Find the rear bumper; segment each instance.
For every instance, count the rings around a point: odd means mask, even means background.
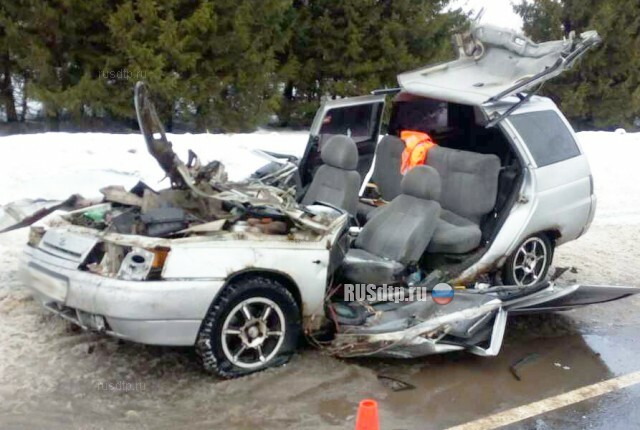
[[[48,310],[86,329],[95,330],[120,338],[145,344],[187,346],[193,345],[202,321],[212,301],[223,285],[224,280],[127,281],[108,278],[71,268],[67,262],[60,258],[26,246],[22,255],[21,274],[24,285],[33,291],[35,298]]]

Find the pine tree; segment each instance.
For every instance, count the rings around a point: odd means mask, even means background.
[[[160,2],[153,0],[127,0],[118,5],[116,9],[108,18],[108,26],[110,54],[106,57],[101,72],[102,84],[111,96],[107,109],[112,116],[130,118],[135,116],[133,102],[133,89],[137,80],[144,80],[149,84],[154,93],[156,104],[162,119],[167,122],[167,127],[170,131],[173,117],[174,103],[180,93],[180,80],[176,69],[186,60],[183,51],[184,43],[178,33],[179,25],[174,13],[180,3],[174,0]]]
[[[257,11],[255,2],[248,0],[203,0],[197,3],[183,0],[158,1],[154,0],[127,0],[109,18],[113,56],[107,64],[110,71],[127,71],[137,79],[145,79],[151,86],[162,117],[189,120],[195,117],[197,129],[235,131],[252,129],[276,108],[278,99],[275,53],[282,45],[281,19],[289,2],[284,0],[262,0]],[[109,91],[118,94],[111,107],[116,115],[131,116],[131,90],[134,82],[130,79],[119,79],[109,81]]]
[[[585,55],[584,59],[570,72],[563,75],[545,86],[544,93],[559,102],[563,110],[578,128],[603,128],[632,127],[640,116],[640,77],[637,72],[640,64],[640,3],[632,0],[565,0],[561,2],[550,0],[537,0],[532,3],[524,2],[516,6],[516,11],[524,18],[524,31],[539,41],[561,37],[571,31],[578,33],[592,29],[597,30],[603,39],[602,46]]]
[[[262,0],[257,8],[253,0],[218,0],[204,2],[183,22],[186,35],[186,49],[195,54],[195,61],[179,71],[185,80],[184,98],[190,102],[192,110],[196,112],[199,125],[207,128],[234,131],[252,129],[267,118],[277,108],[280,95],[279,82],[276,73],[278,67],[277,56],[286,42],[287,30],[284,24],[284,16],[290,4],[289,0]]]
[[[107,99],[107,94],[100,91],[100,86],[96,84],[100,66],[107,47],[108,35],[103,17],[108,14],[113,2],[98,0],[20,0],[20,43],[23,47],[19,62],[29,74],[29,84],[27,88],[30,95],[42,102],[47,116],[52,120],[54,128],[61,117],[81,118],[91,112],[94,105]]]
[[[285,93],[285,104],[282,114],[290,124],[310,123],[321,97],[361,95],[383,86],[396,87],[396,74],[423,65],[439,61],[451,55],[450,35],[453,29],[464,22],[464,17],[457,11],[447,13],[443,12],[449,1],[442,0],[355,0],[347,2],[335,0],[294,1],[290,20],[292,24],[292,37],[283,63],[282,74],[287,82]]]
[[[43,104],[46,115],[54,125],[62,118],[84,126],[95,117],[121,121],[136,126],[132,98],[135,81],[144,80],[150,84],[160,114],[170,130],[174,121],[181,121],[198,130],[249,131],[275,111],[295,123],[309,123],[321,98],[364,94],[375,88],[396,85],[396,75],[403,71],[442,59],[450,52],[449,33],[464,20],[458,12],[443,13],[450,0],[287,0],[56,0],[15,0],[0,4],[0,95],[9,119],[15,119],[15,102],[11,85],[16,79],[28,81],[28,95]]]

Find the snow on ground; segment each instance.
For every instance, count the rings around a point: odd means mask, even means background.
[[[24,198],[63,200],[75,192],[89,198],[100,196],[99,189],[107,185],[123,185],[128,189],[142,179],[155,190],[170,186],[156,160],[147,152],[143,137],[139,134],[73,133],[44,133],[0,137],[0,205]],[[168,139],[173,143],[175,152],[186,162],[188,150],[193,150],[200,158],[203,163],[217,159],[224,163],[232,180],[240,180],[268,162],[251,151],[257,149],[302,156],[308,136],[305,132],[259,132],[250,134],[225,135],[219,134],[169,134]]]
[[[614,225],[621,224],[640,224],[640,169],[638,165],[640,158],[640,133],[583,132],[578,134],[581,145],[589,160],[594,180],[595,192],[598,198],[598,206],[594,223]]]
[[[156,190],[168,186],[164,173],[147,151],[143,138],[137,134],[77,133],[46,133],[0,137],[0,205],[24,198],[37,198],[61,200],[76,192],[86,197],[99,197],[99,189],[107,185],[121,184],[128,188],[143,180]],[[626,134],[602,132],[584,132],[577,135],[590,161],[599,202],[596,223],[607,224],[619,224],[640,223],[640,171],[637,164],[640,159],[640,134]],[[302,156],[307,140],[306,132],[257,132],[259,133],[226,135],[216,134],[190,134],[168,135],[177,154],[186,162],[188,149],[192,149],[204,162],[219,160],[225,164],[232,180],[242,179],[268,161],[251,151],[257,149]]]

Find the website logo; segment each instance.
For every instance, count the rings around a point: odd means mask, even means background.
[[[450,304],[454,297],[454,290],[449,284],[443,283],[435,285],[431,293],[432,298],[435,303],[439,305],[445,305]]]
[[[397,303],[402,302],[425,301],[433,300],[436,304],[445,305],[449,303],[453,300],[454,290],[451,286],[445,283],[438,284],[431,290],[426,287],[407,287],[383,284],[384,285],[366,284],[344,284],[344,301],[349,302],[359,302],[366,301],[371,303],[386,302],[393,302]]]

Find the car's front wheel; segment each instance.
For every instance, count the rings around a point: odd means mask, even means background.
[[[503,282],[507,285],[526,286],[530,286],[545,279],[547,275],[552,261],[554,248],[553,244],[546,234],[536,234],[525,239],[511,255],[508,259],[503,268]]]
[[[211,306],[200,330],[196,344],[196,349],[206,370],[227,378],[236,377],[286,363],[294,352],[300,332],[300,316],[299,308],[292,294],[275,280],[259,276],[242,278],[227,285]]]

